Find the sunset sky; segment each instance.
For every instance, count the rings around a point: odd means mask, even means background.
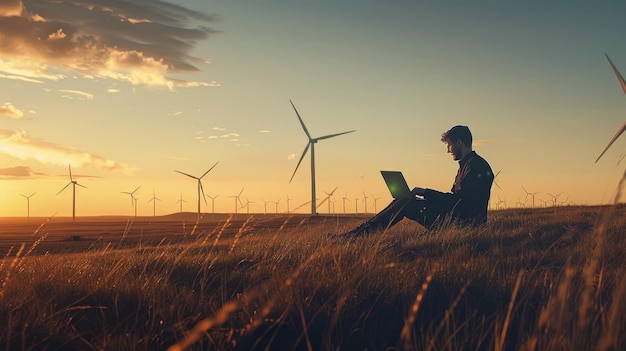
[[[69,181],[68,164],[76,181],[87,188],[76,187],[76,215],[133,215],[129,192],[136,190],[138,215],[152,215],[154,190],[157,215],[178,212],[182,193],[184,211],[197,211],[197,181],[174,171],[200,176],[219,162],[202,180],[205,194],[215,197],[215,212],[234,212],[237,193],[250,200],[249,212],[286,212],[288,195],[290,211],[310,200],[310,154],[306,156],[290,184],[289,180],[308,141],[289,100],[294,103],[313,137],[352,130],[356,132],[321,141],[315,146],[318,202],[337,186],[335,212],[364,211],[363,194],[367,194],[367,212],[382,209],[391,199],[378,170],[402,170],[410,185],[449,191],[458,166],[440,141],[440,134],[456,124],[468,125],[474,134],[475,148],[499,174],[492,190],[492,206],[500,199],[510,208],[526,198],[522,186],[535,195],[536,207],[560,193],[559,201],[580,204],[602,204],[611,202],[626,162],[619,163],[626,151],[626,135],[619,139],[597,163],[593,163],[626,118],[626,97],[604,54],[626,75],[626,3],[622,1],[393,1],[345,0],[291,1],[123,0],[111,1],[1,0],[0,11],[0,216],[25,216],[30,193],[30,216],[72,216],[72,186],[57,194]],[[211,198],[201,204],[203,212],[211,212]],[[325,203],[318,212],[329,212]],[[305,205],[298,212],[311,211]]]

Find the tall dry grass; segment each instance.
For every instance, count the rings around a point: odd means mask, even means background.
[[[189,242],[176,244],[164,239],[158,244],[125,248],[114,243],[78,253],[55,255],[32,255],[33,250],[45,237],[10,252],[0,263],[0,348],[7,350],[461,350],[626,350],[626,267],[623,256],[626,246],[626,209],[622,206],[605,207],[567,207],[495,211],[488,225],[478,228],[461,228],[450,225],[430,233],[408,221],[369,237],[329,240],[325,233],[348,229],[352,223],[329,216],[327,222],[303,217],[285,217],[281,226],[265,226],[263,216],[252,216],[235,228],[232,217],[226,217],[215,229],[202,231],[190,225]]]

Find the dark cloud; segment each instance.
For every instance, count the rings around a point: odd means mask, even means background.
[[[0,60],[10,60],[0,65],[0,71],[34,77],[50,78],[52,74],[47,67],[52,66],[68,71],[76,71],[89,76],[99,76],[128,81],[137,84],[162,85],[184,85],[184,82],[167,80],[164,75],[173,72],[197,71],[195,64],[206,61],[190,55],[198,42],[207,39],[210,35],[219,32],[206,25],[217,20],[217,16],[190,10],[181,6],[157,0],[120,0],[102,1],[92,0],[82,1],[56,0],[24,0],[20,16],[16,14],[21,7],[19,0],[0,7]],[[14,61],[28,58],[29,67]]]

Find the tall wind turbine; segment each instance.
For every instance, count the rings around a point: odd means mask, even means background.
[[[609,148],[616,140],[626,129],[626,120],[617,131],[609,142],[608,144],[596,160],[595,162],[596,164],[599,160]],[[605,55],[615,74],[625,94],[626,94],[626,82],[615,66],[613,64],[607,54]]]
[[[27,196],[21,194],[19,195],[25,198],[26,198],[27,202],[27,218],[31,217],[30,216],[30,198],[36,194],[37,193],[32,193],[31,195]]]
[[[76,185],[81,186],[79,187],[88,188],[84,186],[73,180],[73,179],[71,171],[71,166],[69,165],[68,164],[70,182],[57,193],[58,196],[61,192],[62,192],[70,185],[72,185],[72,198],[73,202],[72,207],[72,217],[74,223],[75,221],[75,191]]]
[[[310,146],[311,150],[311,215],[317,215],[316,211],[317,207],[316,205],[315,162],[315,158],[314,147],[317,142],[321,140],[327,139],[341,135],[349,133],[356,131],[355,130],[339,133],[327,135],[315,138],[312,138],[303,121],[294,105],[290,99],[291,104],[294,109],[304,131],[308,138],[308,142],[301,156],[289,182],[291,182],[296,173],[299,166],[306,154]]]
[[[135,218],[137,214],[136,203],[136,198],[134,197],[134,193],[142,186],[140,185],[131,192],[120,192],[124,194],[129,194],[131,199],[131,206],[133,207],[135,216]]]
[[[153,191],[153,197],[147,202],[153,202],[153,215],[155,218],[156,214],[156,200],[161,201],[160,199],[156,197],[154,190]]]
[[[220,161],[218,161],[201,176],[199,177],[194,176],[177,170],[174,171],[176,172],[197,180],[198,194],[198,218],[200,217],[201,211],[201,203],[200,198],[204,199],[205,203],[206,204],[207,204],[206,199],[204,195],[203,187],[201,181],[201,179],[215,167],[219,162]]]

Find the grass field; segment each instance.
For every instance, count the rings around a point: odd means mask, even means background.
[[[448,226],[432,233],[409,221],[369,237],[328,240],[326,233],[346,230],[364,219],[346,216],[204,215],[198,223],[195,214],[135,218],[115,217],[78,218],[76,223],[60,218],[0,219],[0,350],[458,350],[626,350],[626,206],[564,207],[492,211],[488,225],[473,229]]]

